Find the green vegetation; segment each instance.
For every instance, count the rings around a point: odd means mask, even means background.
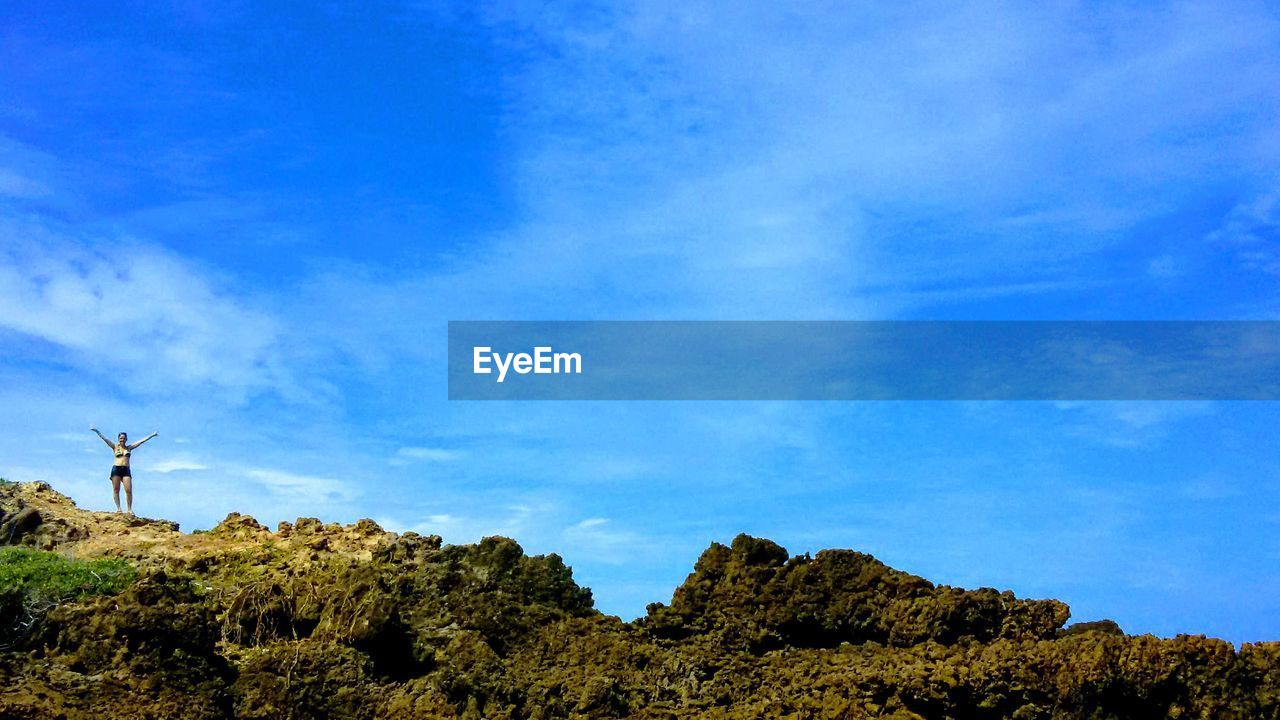
[[[0,486],[10,486],[18,484],[14,481],[10,481],[0,476]]]
[[[78,599],[92,595],[118,593],[135,581],[137,570],[124,560],[113,559],[77,560],[67,558],[54,552],[12,547],[0,549],[0,595],[20,595],[25,605],[49,605]]]

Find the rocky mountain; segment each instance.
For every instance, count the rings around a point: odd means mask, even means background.
[[[645,617],[629,623],[601,614],[558,556],[527,556],[515,541],[494,536],[474,545],[445,546],[439,537],[385,532],[368,519],[345,526],[304,517],[270,531],[250,517],[233,514],[211,531],[185,534],[172,522],[81,510],[46,484],[0,484],[0,643],[0,719],[65,718],[273,718],[900,718],[1280,718],[1280,643],[1233,644],[1200,636],[1127,636],[1109,621],[1064,627],[1070,611],[1059,601],[1018,599],[1010,592],[948,588],[886,566],[869,555],[840,549],[795,558],[771,541],[745,536],[708,548],[668,604],[652,604]]]

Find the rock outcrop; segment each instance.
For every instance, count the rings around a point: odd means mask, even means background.
[[[527,556],[515,541],[494,536],[474,545],[447,546],[436,536],[389,533],[367,520],[344,526],[304,517],[271,531],[250,517],[233,514],[211,531],[184,535],[173,523],[83,511],[45,484],[0,485],[0,544],[53,551],[72,558],[123,558],[138,571],[124,590],[87,594],[21,614],[20,587],[0,588],[0,718],[295,718],[725,718],[748,717],[867,718],[1280,718],[1280,642],[1234,646],[1201,636],[1127,636],[1110,620],[1063,628],[1069,611],[1060,601],[1016,599],[1012,593],[938,586],[853,551],[833,550],[795,558],[773,542],[744,535],[708,549],[668,604],[652,604],[646,616],[630,624],[600,613],[557,555]]]

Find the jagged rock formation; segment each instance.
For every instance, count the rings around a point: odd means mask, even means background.
[[[697,563],[694,573],[676,592],[670,607],[650,605],[646,626],[659,637],[681,638],[693,633],[712,633],[727,640],[731,637],[753,652],[784,647],[834,647],[844,643],[876,643],[903,648],[930,641],[951,645],[964,641],[986,642],[999,638],[1035,640],[1053,638],[1070,615],[1062,602],[1017,600],[1012,593],[991,590],[967,591],[954,588],[937,588],[926,580],[888,567],[868,555],[844,550],[826,550],[813,557],[789,557],[783,548],[767,540],[739,536],[731,547],[712,545]]]
[[[856,552],[836,550],[795,558],[770,541],[743,536],[708,549],[668,605],[652,604],[646,617],[631,624],[600,614],[557,555],[529,557],[509,538],[489,538],[473,546],[443,546],[439,537],[387,533],[368,520],[346,527],[305,518],[270,531],[251,518],[233,514],[209,533],[184,534],[172,523],[83,511],[44,484],[0,486],[0,543],[54,550],[69,556],[126,558],[139,568],[139,578],[119,594],[92,596],[46,608],[36,623],[19,617],[14,602],[0,601],[0,719],[57,718],[674,718],[799,717],[826,718],[1280,718],[1280,643],[1248,644],[1238,651],[1223,641],[1194,636],[1165,639],[1126,636],[1109,621],[1062,628],[1069,611],[1061,602],[1016,599],[1011,593],[939,587]]]

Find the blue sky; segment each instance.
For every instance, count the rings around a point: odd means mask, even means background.
[[[1280,638],[1280,457],[1270,403],[453,403],[445,401],[446,321],[473,319],[1280,319],[1280,12],[1265,3],[898,3],[882,6],[835,3],[375,3],[349,4],[185,3],[29,4],[0,18],[0,343],[0,476],[52,482],[87,508],[109,508],[108,455],[86,428],[162,435],[137,454],[138,512],[207,528],[233,509],[269,522],[309,515],[438,533],[454,543],[507,533],[535,552],[560,551],[606,611],[631,617],[670,595],[706,544],[745,531],[773,538],[795,552],[850,546],[937,581],[1067,600],[1080,620],[1112,617],[1130,632],[1201,632],[1238,641]]]

